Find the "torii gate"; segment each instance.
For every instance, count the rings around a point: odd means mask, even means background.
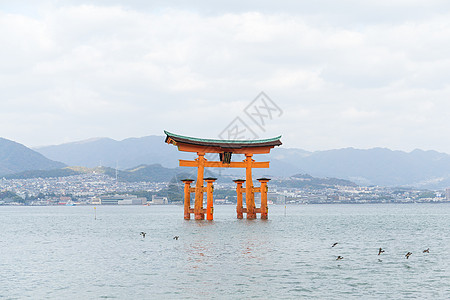
[[[176,145],[179,151],[192,152],[197,153],[198,157],[194,161],[186,160],[179,160],[179,165],[185,167],[197,167],[197,179],[195,188],[191,188],[191,183],[195,180],[187,179],[183,180],[185,185],[184,190],[184,219],[190,219],[190,214],[194,213],[196,220],[203,220],[206,212],[208,221],[213,219],[213,184],[216,178],[204,178],[204,167],[246,168],[246,180],[235,180],[237,195],[237,218],[242,219],[245,212],[247,219],[255,219],[257,213],[261,213],[261,219],[267,219],[268,214],[267,199],[267,184],[270,179],[264,178],[257,179],[261,183],[261,187],[254,187],[252,180],[252,168],[269,168],[269,162],[255,162],[252,158],[253,154],[261,154],[270,153],[271,149],[282,144],[280,140],[281,136],[269,139],[257,140],[229,140],[203,139],[183,136],[164,131],[166,135],[165,143]],[[219,153],[220,161],[208,161],[205,157],[205,153]],[[243,162],[231,162],[232,153],[237,154],[244,154],[246,158]],[[254,192],[261,192],[261,208],[255,208]],[[190,193],[195,191],[195,199],[194,210],[190,206]],[[203,193],[207,192],[207,206],[206,211],[203,207]],[[243,209],[242,196],[245,192],[246,208]],[[203,181],[207,181],[207,188],[204,187]]]

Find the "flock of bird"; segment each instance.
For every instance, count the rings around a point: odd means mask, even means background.
[[[380,247],[378,250],[378,255],[380,255],[386,251],[384,250]],[[412,254],[413,253],[408,251],[405,255],[405,258],[408,259]],[[336,260],[340,260],[344,259],[344,257],[339,255],[340,256],[337,256]],[[140,234],[144,239],[146,235],[146,233],[144,232],[140,232]],[[424,250],[423,249],[423,253],[430,253],[429,248],[428,248]],[[338,242],[336,242],[332,244],[331,247],[336,247],[334,246],[338,245]],[[174,236],[173,238],[174,240],[178,240],[179,238],[179,236]],[[381,261],[380,259],[379,261]]]
[[[412,254],[413,253],[408,251],[405,255],[405,258],[408,259]],[[378,255],[380,255],[386,251],[384,250],[380,247],[378,251]],[[428,248],[424,250],[423,249],[423,253],[430,253],[429,248]],[[341,256],[337,256],[336,260],[341,260],[345,258]],[[334,247],[339,244],[336,242],[332,244],[331,247]],[[380,258],[379,261],[381,261]]]

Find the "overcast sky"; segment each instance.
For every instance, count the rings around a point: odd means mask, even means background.
[[[450,153],[450,45],[450,1],[438,0],[258,1],[176,1],[0,1],[0,136],[33,147],[81,140],[96,137],[124,138],[163,134],[163,129],[186,135],[216,138],[237,116],[261,138],[282,135],[283,146],[314,150],[350,147],[361,148],[384,147],[397,150],[430,149]],[[244,110],[262,90],[283,111],[266,118],[263,128],[254,124]]]

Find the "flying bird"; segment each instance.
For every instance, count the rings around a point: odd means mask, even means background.
[[[173,239],[178,240],[179,236],[174,236]]]
[[[406,259],[410,258],[408,257],[412,255],[412,253],[411,252],[407,252],[405,255]]]
[[[428,248],[424,250],[423,249],[423,253],[429,253],[429,248]]]
[[[338,243],[336,242],[334,243],[333,243],[331,247],[335,247]]]
[[[140,236],[141,234],[144,239],[146,235],[146,233],[145,232],[140,232]]]
[[[380,254],[386,252],[383,250],[382,249],[380,246],[378,253],[379,256]]]

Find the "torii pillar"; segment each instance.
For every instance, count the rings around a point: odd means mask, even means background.
[[[268,217],[268,211],[267,198],[268,188],[267,183],[271,180],[267,178],[258,178],[260,179],[256,179],[260,182],[261,204],[260,212],[261,214],[261,219],[267,219]]]
[[[242,196],[243,192],[243,188],[242,186],[245,181],[246,180],[239,179],[238,180],[234,180],[234,181],[237,185],[236,189],[237,195],[237,205],[236,207],[237,219],[243,219],[243,198]]]
[[[252,158],[252,154],[245,154],[246,156],[245,165],[246,163],[246,182],[245,189],[246,197],[247,219],[256,219],[256,210],[254,198],[253,182],[252,177],[252,164],[254,161]]]
[[[203,190],[204,192],[203,182],[205,158],[204,157],[205,153],[198,152],[198,157],[196,160],[198,163],[197,179],[196,183],[195,194],[195,199],[194,210],[195,220],[204,220],[203,201]]]
[[[213,214],[214,210],[213,203],[213,189],[214,189],[213,185],[214,181],[218,178],[213,178],[209,177],[204,179],[207,183],[207,189],[206,187],[207,197],[207,207],[206,211],[207,215],[207,220],[213,220]]]
[[[185,220],[189,220],[190,218],[191,209],[190,204],[190,194],[191,192],[195,192],[195,188],[191,188],[191,183],[195,180],[189,179],[185,179],[181,181],[184,183],[184,218]]]

